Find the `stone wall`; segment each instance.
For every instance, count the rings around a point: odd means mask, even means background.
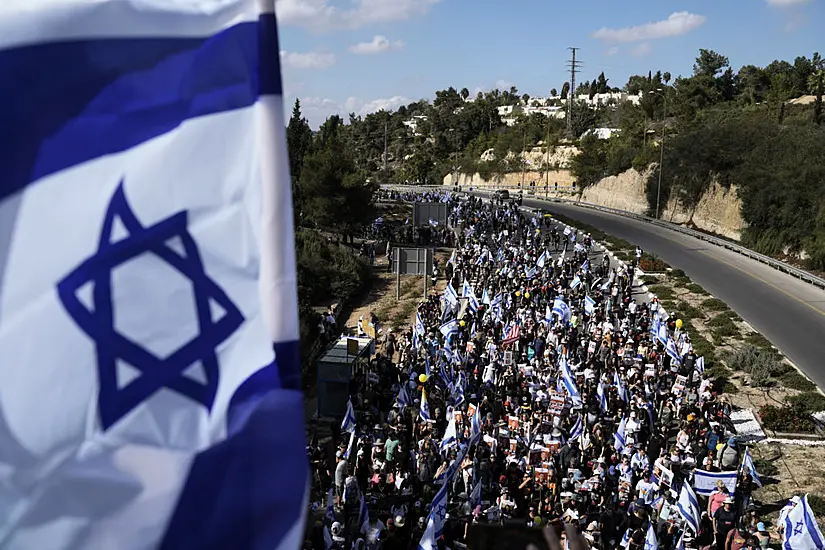
[[[735,240],[740,240],[742,231],[746,226],[741,214],[741,205],[735,187],[726,190],[714,182],[694,209],[686,209],[674,199],[663,206],[662,219],[679,224],[685,224]],[[644,215],[648,209],[645,191],[646,175],[631,169],[621,174],[604,178],[598,183],[585,189],[579,200],[590,203]],[[531,181],[537,181],[536,196],[545,197],[544,186],[547,177],[543,171],[505,174],[500,180],[485,181],[477,174],[470,175],[464,174],[459,175],[458,184],[465,188],[519,190],[519,182],[524,182],[525,193]],[[549,171],[549,189],[547,195],[551,198],[578,199],[571,185],[575,179],[568,170]],[[444,185],[453,185],[452,174],[444,178]],[[554,185],[556,181],[560,184],[557,193]]]

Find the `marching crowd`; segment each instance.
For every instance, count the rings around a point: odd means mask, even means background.
[[[474,198],[462,201],[444,195],[456,237],[455,251],[442,270],[448,285],[419,306],[411,330],[389,335],[370,362],[368,375],[352,380],[347,411],[340,429],[333,433],[335,448],[310,447],[318,496],[306,549],[473,549],[475,526],[502,525],[527,529],[545,527],[563,549],[645,550],[704,549],[732,550],[765,548],[787,529],[795,530],[797,517],[809,518],[805,499],[794,498],[780,513],[779,533],[769,534],[751,492],[762,484],[746,447],[737,443],[727,417],[730,407],[704,374],[704,359],[695,355],[688,334],[653,301],[648,303],[634,295],[634,269],[597,250],[590,236],[545,218],[528,216],[512,203]]]

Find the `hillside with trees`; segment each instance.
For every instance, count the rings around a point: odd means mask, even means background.
[[[307,143],[324,144],[323,134],[334,130],[345,145],[343,159],[334,153],[326,162],[346,162],[340,186],[341,194],[316,195],[325,188],[318,171],[331,170],[316,150],[302,165],[292,165],[302,223],[335,225],[337,231],[346,233],[353,224],[328,213],[348,197],[360,206],[365,203],[347,192],[359,190],[358,181],[439,184],[448,173],[478,173],[484,180],[527,169],[522,152],[572,142],[581,150],[570,168],[582,188],[632,168],[651,173],[647,188],[649,212],[654,213],[661,146],[664,140],[661,204],[673,199],[686,208],[694,207],[713,182],[725,187],[735,186],[742,204],[742,217],[748,225],[742,237],[745,244],[770,255],[790,254],[805,260],[811,268],[825,269],[825,130],[821,103],[825,88],[825,63],[819,54],[798,57],[791,62],[778,60],[764,67],[748,65],[735,70],[723,54],[700,49],[691,75],[675,77],[665,70],[631,76],[621,89],[616,87],[604,73],[577,86],[575,98],[615,92],[641,96],[637,104],[613,99],[594,107],[574,101],[569,132],[566,119],[526,113],[541,98],[533,98],[514,87],[470,95],[468,88],[438,90],[432,102],[420,100],[390,112],[382,111],[361,117],[351,113],[348,122],[328,120],[314,136],[305,128],[306,137],[291,138],[303,152]],[[542,100],[547,106],[562,107],[570,86],[566,81]],[[597,139],[588,130],[606,127],[620,130],[608,139]],[[355,209],[356,225],[370,216]],[[303,179],[307,165],[315,174]],[[499,113],[509,111],[507,125]],[[530,171],[552,168],[532,165]],[[810,102],[792,101],[807,95]]]

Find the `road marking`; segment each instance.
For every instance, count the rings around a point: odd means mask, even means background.
[[[751,272],[728,261],[716,255],[704,250],[697,251],[712,258],[747,275],[765,284],[800,303],[815,311],[821,315],[825,316],[825,310],[820,309],[808,302],[789,292],[775,284]]]

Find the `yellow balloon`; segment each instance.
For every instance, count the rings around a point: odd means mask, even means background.
[[[518,291],[514,294],[518,297],[522,296],[521,295],[521,292],[519,291]]]
[[[467,324],[466,323],[464,320],[461,320],[459,323],[460,326],[463,327]]]
[[[419,377],[419,382],[421,383],[425,383],[427,380],[427,375],[425,374],[420,374]]]
[[[529,292],[525,292],[525,298],[529,298],[528,299],[530,298],[530,294]]]
[[[681,329],[683,325],[683,321],[681,319],[677,319],[675,323],[675,325],[677,329]]]

